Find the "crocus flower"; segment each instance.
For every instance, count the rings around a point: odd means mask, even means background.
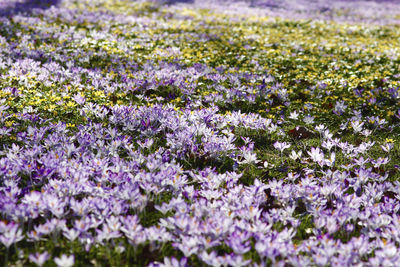
[[[290,155],[289,156],[292,160],[296,161],[296,160],[301,158],[302,152],[303,151],[294,152],[296,151],[292,150]]]
[[[0,236],[0,242],[5,246],[8,248],[13,244],[18,242],[22,240],[24,237],[21,229],[19,229],[18,225],[13,223],[9,223],[9,224],[5,226],[5,228],[3,232]]]
[[[256,163],[260,162],[257,158],[256,154],[250,151],[244,151],[243,154],[244,159],[242,161],[238,161],[239,164],[249,164]]]
[[[276,141],[274,144],[275,149],[279,150],[281,153],[286,149],[290,147],[291,145],[285,142],[282,142]]]
[[[40,267],[44,265],[45,262],[49,259],[50,255],[46,252],[42,253],[38,253],[32,254],[29,255],[29,260],[36,264],[36,265],[40,266]]]
[[[315,148],[313,147],[310,149],[312,150],[307,152],[309,156],[310,156],[313,161],[318,163],[322,161],[324,158],[324,154],[319,147]]]
[[[54,258],[54,262],[56,263],[58,267],[72,267],[74,264],[74,255],[66,256],[68,255],[62,254],[61,257],[56,257]]]
[[[355,133],[361,132],[363,128],[362,128],[364,124],[365,123],[358,120],[355,121],[351,121],[351,125]]]

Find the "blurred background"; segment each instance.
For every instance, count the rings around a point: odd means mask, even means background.
[[[177,8],[185,7],[196,8],[205,8],[214,10],[221,13],[236,13],[241,14],[248,13],[252,15],[279,17],[291,19],[311,19],[332,20],[341,22],[359,22],[383,24],[396,24],[400,23],[400,0],[137,0],[113,0],[117,2],[122,1],[150,2],[156,5],[162,5],[166,7]],[[0,0],[0,16],[10,16],[17,13],[24,12],[30,12],[36,9],[46,10],[53,6],[64,7],[68,7],[68,3],[78,2],[94,4],[103,2],[106,0],[4,0]]]

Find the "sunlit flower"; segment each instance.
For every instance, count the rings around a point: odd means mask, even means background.
[[[296,160],[301,158],[302,154],[302,151],[294,152],[296,151],[292,150],[289,156],[292,160],[296,161]]]
[[[312,150],[307,152],[308,154],[314,162],[318,162],[318,163],[323,161],[324,157],[324,154],[319,147],[315,148],[313,147],[310,149]]]
[[[68,255],[62,254],[61,257],[56,257],[54,258],[54,262],[56,263],[58,267],[72,267],[74,264],[74,255],[66,256]]]
[[[361,132],[363,128],[362,128],[364,124],[365,123],[358,120],[356,121],[351,121],[351,125],[353,129],[354,132],[356,133]]]
[[[291,112],[288,118],[293,120],[297,120],[299,116],[299,113],[296,111],[292,111],[294,112]]]
[[[312,124],[314,121],[314,117],[309,115],[306,115],[303,119],[303,121],[307,124]]]
[[[243,157],[244,159],[240,161],[237,162],[240,164],[251,164],[260,162],[261,161],[257,159],[257,155],[254,153],[250,151],[244,151],[243,153]]]
[[[385,145],[381,145],[382,150],[386,152],[387,153],[388,153],[393,149],[394,145],[394,144],[390,142],[388,143],[383,144]]]
[[[274,144],[274,148],[278,150],[282,153],[285,149],[289,148],[291,145],[285,142],[281,142],[277,141]]]
[[[38,253],[32,254],[29,255],[29,260],[34,263],[38,266],[43,266],[45,262],[49,259],[50,255],[46,252],[42,253]]]

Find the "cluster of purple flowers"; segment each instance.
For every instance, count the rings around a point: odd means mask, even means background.
[[[178,48],[179,34],[166,36],[161,30],[170,26],[153,18],[180,9],[180,22],[184,21],[187,4],[171,5],[166,13],[144,9],[128,16],[111,10],[95,9],[104,1],[83,1],[87,10],[80,10],[72,0],[67,0],[59,7],[29,10],[0,18],[0,55],[0,258],[13,255],[13,261],[31,262],[41,267],[50,260],[59,266],[72,266],[86,257],[74,253],[78,247],[91,256],[104,248],[120,258],[137,259],[145,248],[158,256],[141,261],[152,266],[186,266],[194,264],[216,266],[338,266],[400,266],[400,201],[400,182],[392,179],[397,172],[398,144],[392,139],[370,139],[375,134],[390,133],[399,128],[399,124],[390,124],[382,116],[364,111],[367,105],[392,101],[398,110],[390,122],[400,119],[397,88],[375,89],[361,107],[343,98],[331,106],[330,114],[338,123],[337,129],[311,112],[320,104],[310,101],[301,106],[292,104],[292,92],[255,61],[251,62],[254,73],[227,66],[212,67],[206,64],[186,62],[184,48]],[[264,6],[263,11],[289,14],[281,2],[252,1],[253,6]],[[305,89],[315,100],[329,96],[331,92],[320,84]],[[167,37],[170,43],[167,49],[148,50]],[[238,8],[248,4],[235,2],[227,11],[236,13]],[[205,43],[217,37],[204,34],[184,38],[202,37]],[[354,88],[355,98],[363,99],[363,90]],[[253,106],[261,101],[265,105],[261,110]],[[300,10],[307,1],[296,1]],[[223,13],[221,5],[216,4],[215,11]],[[197,1],[191,6],[198,8],[203,6]],[[334,2],[343,9],[346,4]],[[321,8],[317,16],[325,16]],[[146,61],[141,62],[139,51]]]
[[[373,1],[353,0],[346,1],[340,0],[335,0],[331,1],[325,0],[318,0],[316,1],[310,0],[234,0],[229,2],[229,8],[226,7],[225,1],[217,0],[213,1],[209,0],[196,0],[192,2],[176,1],[171,0],[181,6],[190,7],[196,6],[200,8],[211,8],[219,13],[241,15],[246,14],[262,16],[280,17],[291,19],[312,19],[328,21],[334,21],[342,23],[359,23],[390,24],[399,23],[399,17],[400,9],[396,0],[377,0]],[[153,0],[157,2],[166,2],[162,0]]]
[[[239,127],[266,130],[278,127],[270,121],[255,115],[233,113],[228,116],[218,115],[218,109],[176,111],[172,108],[156,105],[152,107],[128,106],[115,106],[103,115],[94,112],[93,116],[106,116],[109,122],[107,127],[97,123],[82,125],[72,134],[63,123],[37,127],[45,123],[40,117],[24,132],[16,133],[17,143],[6,145],[2,152],[0,199],[2,217],[0,241],[7,248],[23,240],[33,243],[54,238],[64,238],[72,242],[76,240],[89,251],[94,244],[104,245],[124,237],[134,248],[149,241],[156,248],[168,241],[187,258],[197,254],[200,260],[210,265],[248,265],[252,262],[245,256],[254,248],[262,261],[285,262],[300,266],[312,263],[323,266],[329,263],[364,264],[367,257],[370,265],[379,266],[400,263],[397,255],[399,208],[398,196],[400,184],[387,181],[389,175],[376,171],[389,162],[388,158],[373,159],[364,157],[375,144],[363,143],[357,146],[335,139],[325,131],[324,144],[333,143],[329,146],[312,148],[300,160],[318,163],[318,169],[305,169],[298,173],[289,173],[285,179],[262,182],[256,178],[253,185],[245,186],[240,183],[241,174],[234,172],[218,173],[211,168],[186,171],[177,161],[192,155],[198,157],[229,157],[238,162],[251,147],[243,150],[235,145],[232,129]],[[171,194],[172,199],[154,207],[161,213],[167,216],[151,227],[142,227],[138,217],[153,200],[165,193]],[[352,162],[345,166],[336,166],[334,151],[344,150]],[[153,138],[161,133],[166,142],[165,147],[154,147]],[[229,247],[232,252],[221,256],[212,249],[223,245]],[[279,152],[289,148],[288,144],[278,142],[274,146]],[[307,229],[302,229],[304,217],[313,222]],[[15,129],[3,127],[3,135],[11,135]],[[32,121],[32,117],[27,114],[17,114],[27,121]],[[295,243],[300,233],[304,235],[301,244]],[[3,105],[3,117],[11,116]],[[340,240],[350,238],[346,243]],[[355,232],[361,233],[357,238]]]

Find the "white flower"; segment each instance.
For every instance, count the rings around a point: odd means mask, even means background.
[[[334,134],[330,133],[329,129],[327,129],[321,133],[323,133],[323,138],[328,139],[332,139],[333,135]]]
[[[278,141],[274,143],[275,150],[276,149],[278,150],[282,153],[285,149],[290,147],[290,144],[289,144],[285,142],[278,142]]]
[[[266,160],[263,164],[264,168],[266,168],[266,169],[270,167],[270,168],[274,167],[274,165],[270,163],[269,164]]]
[[[316,127],[315,129],[320,133],[322,133],[326,128],[326,126],[322,124],[321,124],[317,126]]]
[[[287,179],[292,182],[293,182],[301,176],[298,174],[294,174],[291,172],[289,172],[287,176]]]
[[[0,242],[5,246],[8,248],[13,244],[18,242],[22,240],[24,237],[21,229],[18,228],[18,225],[14,224],[11,224],[10,227],[6,227],[6,229],[2,235],[0,235]]]
[[[370,135],[371,135],[372,131],[367,129],[365,129],[360,133],[363,135],[367,137]]]
[[[336,156],[335,152],[332,152],[330,156],[330,158],[325,160],[325,165],[330,166],[328,167],[332,167],[335,162]]]
[[[244,141],[245,145],[249,145],[247,144],[251,143],[251,138],[246,137],[242,137],[240,138]]]
[[[321,145],[323,146],[321,147],[323,147],[329,150],[329,151],[333,148],[334,144],[331,140],[326,140],[324,141],[323,141]]]
[[[377,122],[379,126],[381,126],[387,124],[387,121],[384,119],[378,119]]]
[[[40,253],[30,254],[29,256],[29,260],[39,266],[43,266],[44,263],[48,260],[49,256],[50,255],[46,252],[45,252],[41,254]]]
[[[31,106],[25,106],[27,107],[23,108],[23,113],[32,113],[38,111]]]
[[[342,123],[340,126],[340,130],[345,130],[347,128],[348,122],[344,122],[346,123]]]
[[[312,124],[314,121],[314,117],[309,115],[308,115],[304,117],[303,120],[306,124]]]
[[[74,265],[74,255],[68,256],[64,254],[59,258],[58,257],[54,258],[54,262],[56,263],[58,267],[70,267]]]
[[[63,234],[69,241],[73,241],[79,236],[80,232],[73,228],[71,229],[66,228],[65,230],[64,228]]]
[[[353,121],[352,120],[351,125],[353,129],[354,133],[357,133],[362,131],[362,128],[364,124],[364,122],[360,122],[358,119],[357,121]]]
[[[324,155],[322,151],[321,151],[319,147],[315,148],[311,148],[311,151],[308,152],[309,155],[314,162],[322,162],[320,161],[324,160]]]
[[[294,112],[291,112],[288,118],[290,119],[297,120],[299,116],[299,112],[298,114],[297,111],[292,111]]]
[[[297,153],[293,150],[292,150],[290,155],[289,156],[292,160],[296,161],[298,159],[302,156],[302,151],[297,152]]]
[[[257,163],[260,161],[258,160],[257,159],[256,154],[251,152],[252,151],[245,151],[243,155],[244,159],[243,161],[238,161],[239,164],[246,164]]]
[[[394,144],[392,143],[387,143],[383,145],[381,145],[382,150],[388,153],[390,152],[390,151],[394,146]]]

